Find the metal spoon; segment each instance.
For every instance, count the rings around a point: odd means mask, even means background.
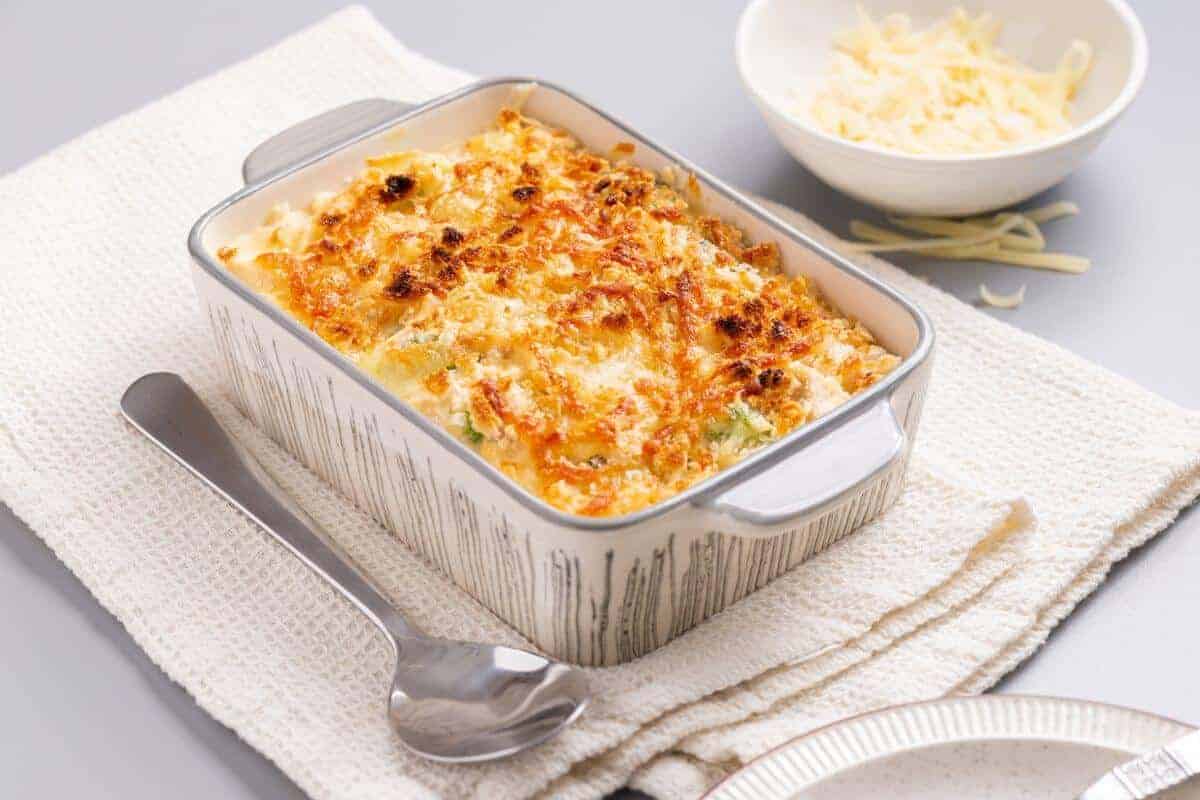
[[[357,606],[384,632],[396,653],[397,662],[389,702],[389,718],[404,745],[424,757],[443,762],[476,762],[509,756],[551,738],[580,715],[590,700],[583,671],[523,650],[500,646],[436,639],[422,635],[397,612],[380,589],[353,562],[349,555],[279,487],[238,441],[223,428],[200,399],[179,376],[169,373],[153,373],[136,380],[120,400],[123,414],[139,430],[264,528]]]

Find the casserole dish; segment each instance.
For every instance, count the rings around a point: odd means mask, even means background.
[[[522,78],[482,81],[412,109],[383,99],[358,102],[297,125],[255,150],[243,165],[247,186],[202,216],[189,236],[194,278],[236,405],[278,443],[329,481],[475,598],[555,658],[588,665],[613,665],[647,653],[753,591],[874,517],[896,499],[900,488],[929,373],[934,334],[925,316],[899,294],[775,218],[726,186],[560,88]],[[338,188],[370,156],[396,147],[434,149],[464,140],[488,127],[501,108],[514,102],[514,92],[530,116],[570,132],[592,151],[607,152],[620,142],[635,142],[634,162],[656,174],[668,167],[697,177],[706,211],[740,227],[752,242],[777,241],[786,272],[810,276],[833,306],[867,326],[883,346],[904,359],[889,375],[825,416],[799,428],[707,480],[652,506],[617,517],[584,517],[561,512],[512,481],[455,437],[396,397],[277,306],[235,278],[217,259],[217,249],[235,234],[253,228],[275,204]]]

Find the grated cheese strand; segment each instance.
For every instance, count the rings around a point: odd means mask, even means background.
[[[1079,214],[1080,210],[1075,203],[1067,201],[1059,201],[1043,207],[1024,212],[1027,217],[1038,225],[1066,216],[1074,216]]]
[[[1027,220],[1019,215],[1015,215],[990,229],[984,229],[982,233],[954,238],[917,239],[897,234],[895,239],[889,243],[868,244],[850,243],[851,248],[861,252],[887,252],[939,250],[945,248],[987,244],[998,240],[1010,231],[1025,224]],[[852,234],[857,226],[861,231],[866,224],[856,220],[851,223]]]
[[[983,225],[929,217],[889,217],[889,222],[896,227],[917,232],[953,238],[985,236],[994,232],[987,226]],[[997,239],[1001,246],[1024,251],[1039,251],[1045,248],[1045,240],[1036,224],[1026,216],[1007,214],[998,216],[991,226],[1001,224],[1011,218],[1018,221],[1010,232],[1000,234]],[[1016,233],[1018,229],[1024,233]]]
[[[983,244],[964,246],[944,245],[922,253],[930,257],[948,260],[981,260],[987,255],[998,251],[998,246],[994,241]],[[910,237],[886,230],[860,220],[854,220],[849,224],[852,235],[869,242],[884,244],[909,244],[914,240]],[[859,252],[879,252],[859,243],[849,243],[849,249]]]
[[[1001,250],[1001,251],[982,260],[1074,274],[1080,274],[1087,271],[1092,264],[1089,258],[1062,253],[1050,252],[1028,253]]]
[[[1000,294],[992,292],[986,285],[981,283],[979,286],[979,293],[981,301],[987,305],[998,308],[1005,309],[1014,309],[1020,306],[1023,302],[1026,290],[1026,285],[1021,285],[1016,292],[1009,294]]]
[[[1068,216],[1074,216],[1080,213],[1078,205],[1069,201],[1056,201],[1040,208],[1027,210],[1021,213],[1036,224],[1040,225],[1053,220]],[[985,225],[995,224],[1009,212],[1001,212],[995,214],[970,217],[962,221],[970,224]]]

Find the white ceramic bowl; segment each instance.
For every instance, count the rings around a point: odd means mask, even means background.
[[[740,18],[736,38],[736,58],[741,79],[773,132],[786,149],[823,181],[858,200],[895,212],[955,216],[979,213],[1019,203],[1061,181],[1083,161],[1137,94],[1147,73],[1148,47],[1142,26],[1124,0],[990,0],[969,6],[970,12],[990,11],[1004,23],[998,46],[1038,69],[1051,69],[1074,38],[1091,42],[1095,53],[1093,66],[1073,101],[1074,128],[1059,138],[989,155],[912,155],[840,139],[819,129],[808,114],[811,99],[828,74],[834,33],[856,26],[855,0],[752,0]],[[874,17],[901,11],[913,18],[915,28],[923,28],[946,15],[955,0],[859,0]]]

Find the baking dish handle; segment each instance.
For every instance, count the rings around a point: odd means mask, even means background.
[[[248,185],[257,183],[293,165],[304,161],[359,134],[392,120],[417,106],[392,100],[373,98],[349,103],[296,124],[265,141],[253,150],[244,160],[242,169],[244,181]]]
[[[870,483],[904,458],[908,439],[898,422],[888,399],[883,398],[832,432],[732,488],[697,501],[698,505],[745,523],[730,532],[740,536],[778,535],[778,526],[812,518],[863,491]]]

